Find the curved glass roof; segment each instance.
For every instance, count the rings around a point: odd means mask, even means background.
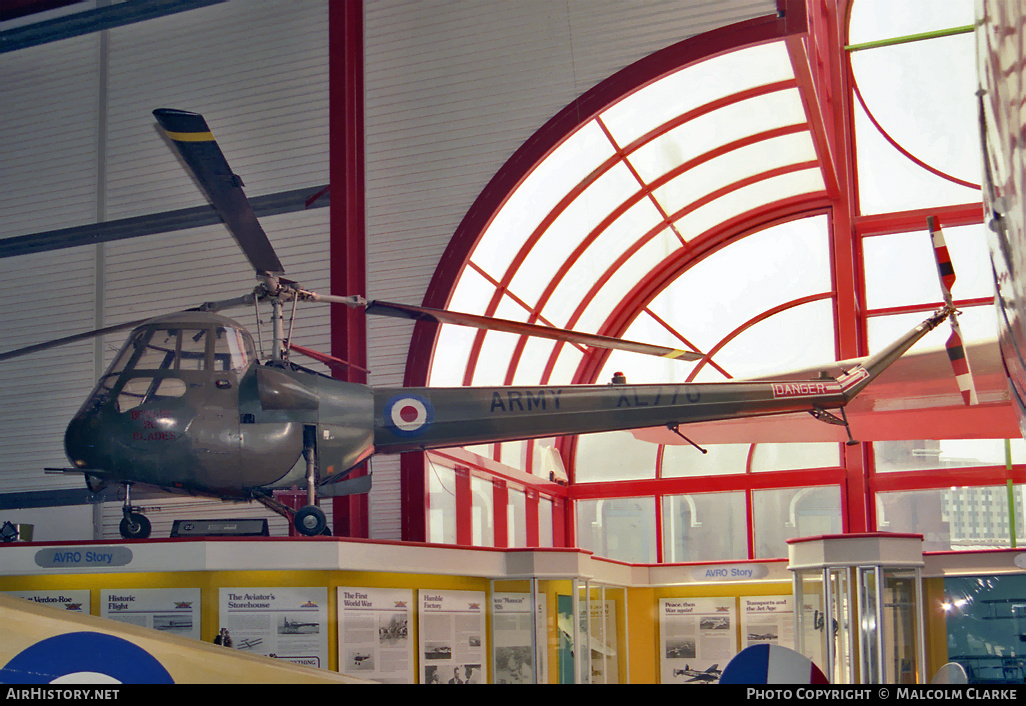
[[[621,308],[638,283],[671,270],[703,243],[723,234],[726,223],[745,220],[774,204],[826,193],[825,180],[785,42],[778,41],[737,51],[688,66],[640,89],[605,110],[571,134],[518,185],[484,231],[456,285],[449,307],[456,310],[591,332],[622,334]],[[583,352],[573,347],[492,332],[476,333],[443,326],[434,357],[447,363],[432,367],[430,385],[578,382]]]

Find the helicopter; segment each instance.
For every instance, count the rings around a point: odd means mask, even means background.
[[[292,344],[284,329],[284,307],[309,302],[342,305],[376,315],[474,327],[682,360],[700,360],[703,353],[530,324],[377,300],[317,293],[285,277],[282,265],[202,114],[166,108],[153,111],[156,121],[245,254],[259,284],[245,295],[184,311],[82,333],[0,354],[0,361],[90,337],[132,328],[131,333],[66,429],[63,446],[73,468],[52,470],[82,474],[90,492],[118,483],[125,489],[120,533],[127,539],[148,538],[152,524],[130,500],[133,484],[233,501],[254,500],[289,520],[301,536],[327,534],[326,514],[317,506],[317,494],[336,496],[370,492],[371,474],[352,477],[353,471],[373,455],[543,437],[663,426],[690,443],[678,426],[693,422],[807,412],[819,421],[843,426],[853,441],[843,407],[933,328],[950,319],[956,351],[961,345],[950,290],[953,275],[942,239],[935,249],[946,303],[915,328],[881,351],[846,368],[842,374],[805,379],[633,385],[616,376],[611,384],[440,388],[374,387],[336,379],[292,362],[291,350],[331,363],[332,359]],[[269,303],[273,344],[269,361],[259,360],[251,333],[220,311]],[[306,486],[306,505],[296,511],[274,497],[274,489]]]

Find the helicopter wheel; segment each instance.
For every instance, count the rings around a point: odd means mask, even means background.
[[[120,523],[119,529],[122,536],[127,539],[144,539],[149,537],[151,532],[151,522],[143,515],[138,513],[126,512],[124,517]]]
[[[294,526],[299,533],[305,536],[316,536],[324,533],[327,527],[327,522],[325,514],[319,507],[312,505],[307,505],[296,512],[294,519]]]

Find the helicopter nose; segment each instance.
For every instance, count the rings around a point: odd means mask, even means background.
[[[99,468],[98,459],[99,452],[98,443],[98,423],[94,416],[79,414],[72,419],[65,432],[65,451],[68,458],[76,468]]]

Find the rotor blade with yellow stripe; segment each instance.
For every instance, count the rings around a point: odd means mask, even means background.
[[[282,274],[284,270],[270,242],[262,228],[242,188],[242,180],[234,174],[201,114],[175,109],[159,109],[154,111],[154,116],[182,159],[190,169],[200,186],[258,274]]]

